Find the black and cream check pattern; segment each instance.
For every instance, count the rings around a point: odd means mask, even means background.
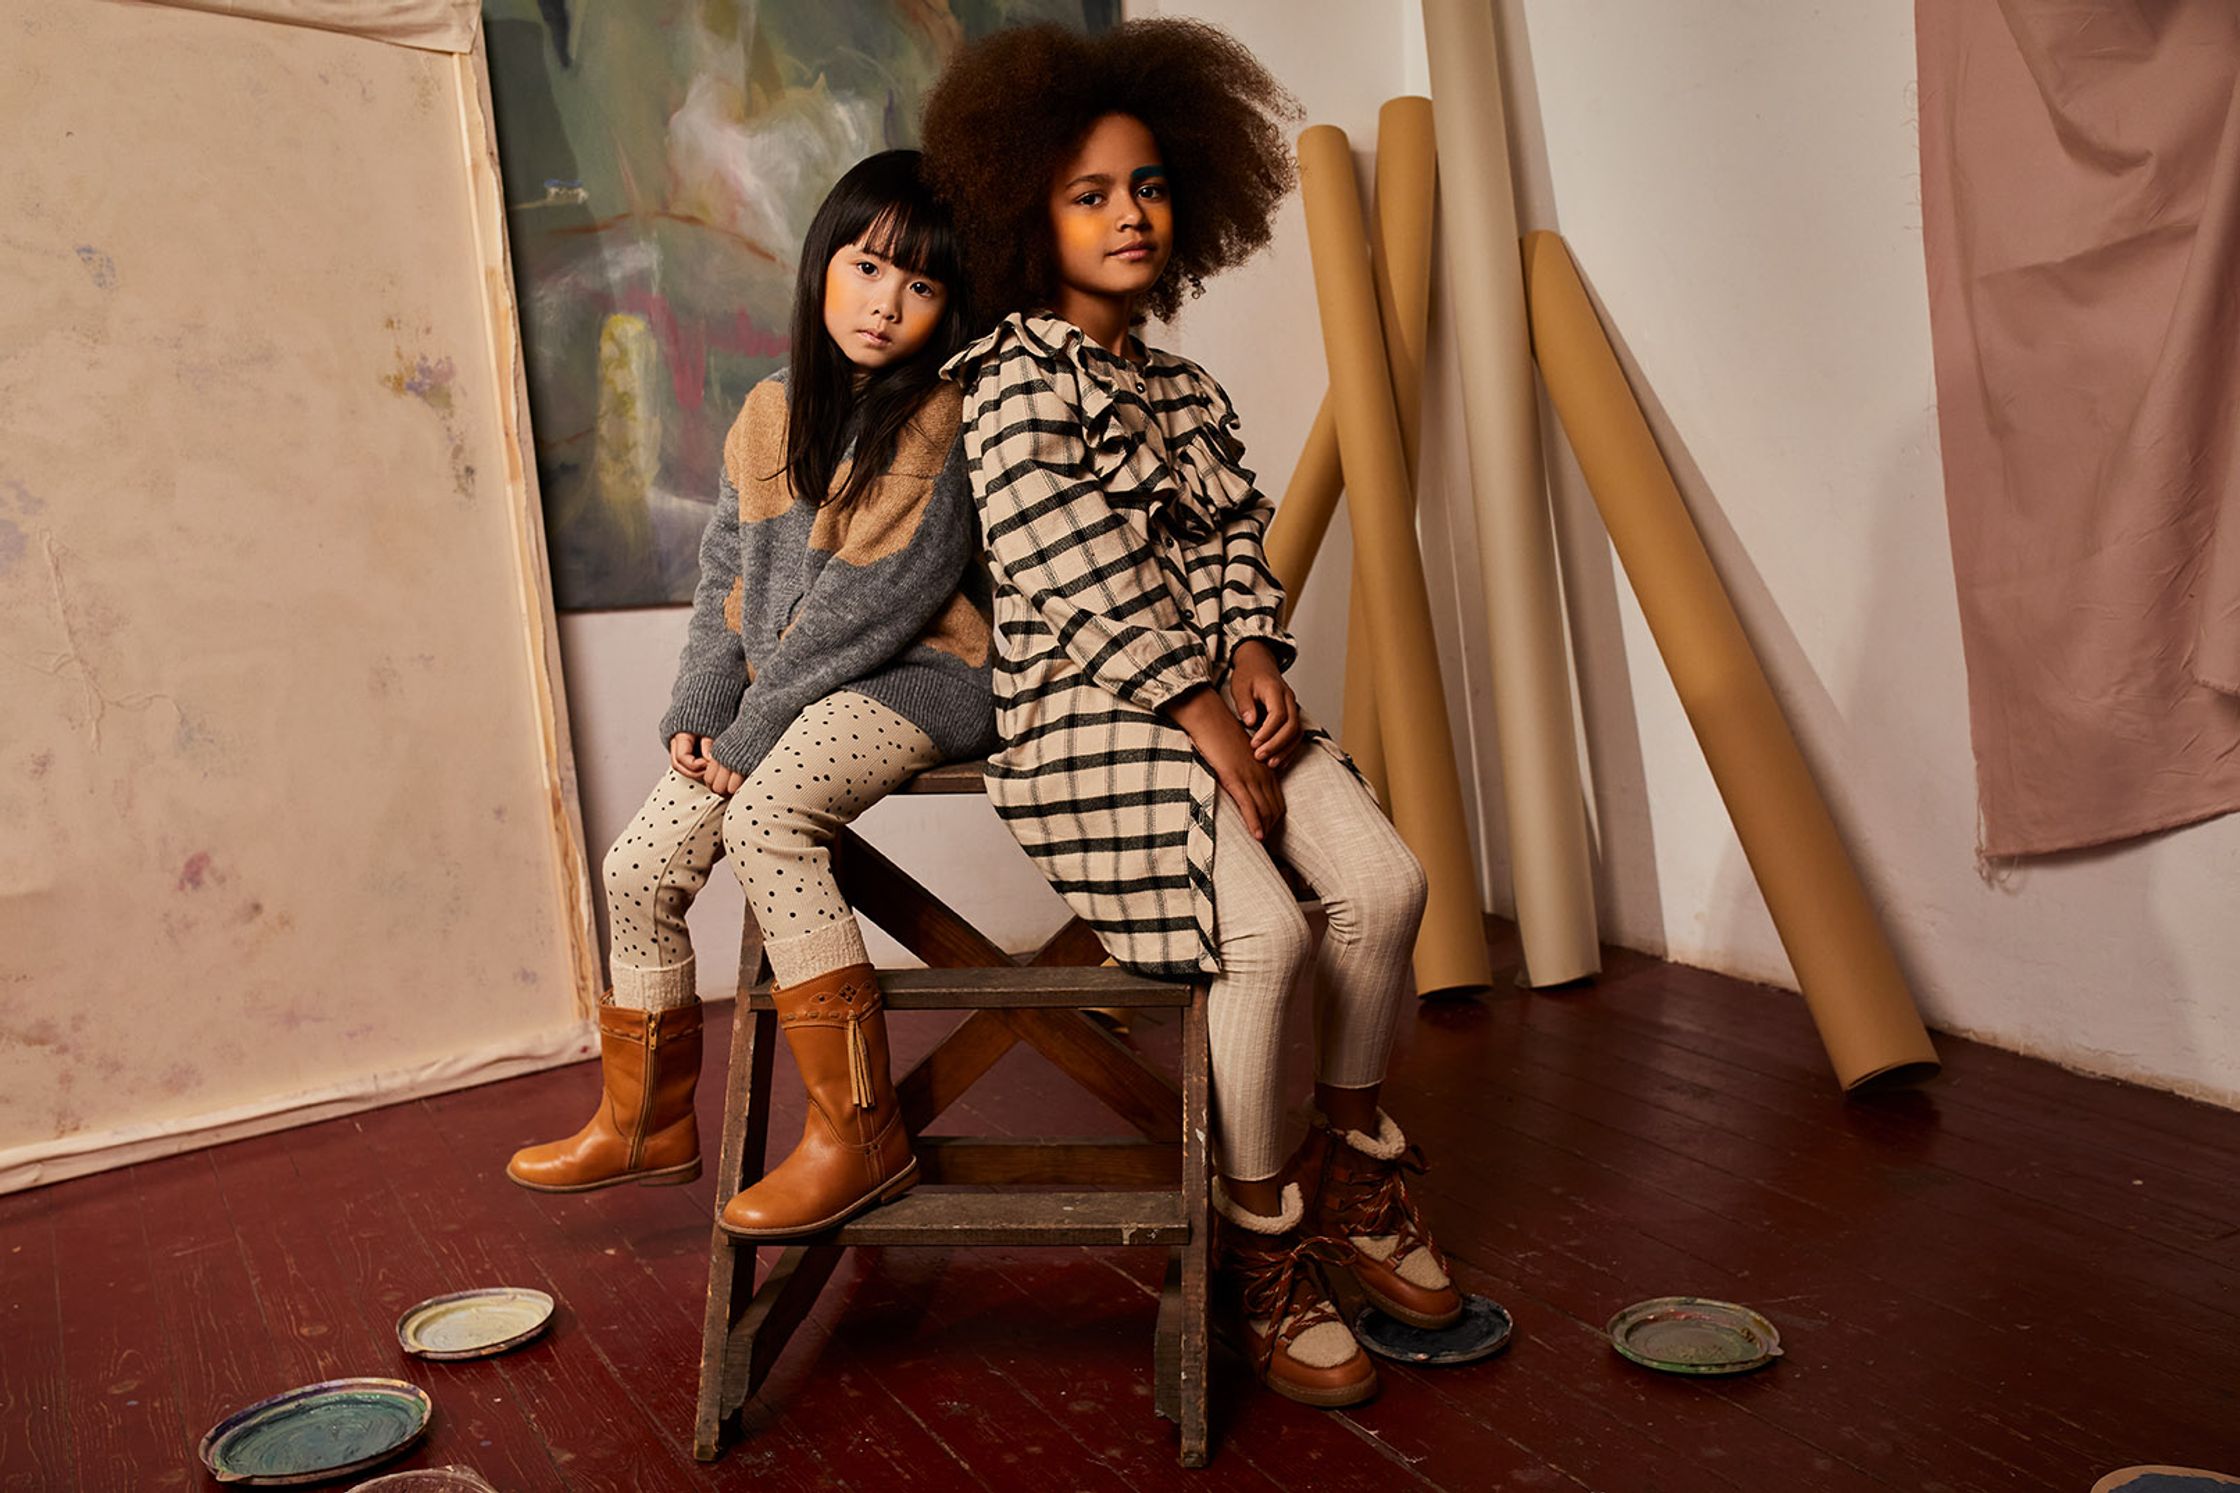
[[[994,578],[995,690],[1000,748],[988,765],[988,793],[1023,847],[1121,963],[1142,973],[1181,979],[1217,972],[1211,880],[1216,782],[1183,733],[1158,708],[1193,685],[1224,682],[1233,648],[1245,639],[1266,639],[1287,666],[1294,650],[1280,623],[1283,592],[1266,565],[1261,538],[1272,508],[1242,464],[1232,405],[1217,383],[1190,361],[1132,343],[1130,358],[1115,357],[1061,318],[1014,313],[944,370],[965,388],[964,449]]]

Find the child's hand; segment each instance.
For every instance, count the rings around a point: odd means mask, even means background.
[[[711,760],[701,755],[701,745],[706,739],[689,732],[680,732],[673,735],[669,743],[669,756],[673,769],[683,776],[694,781],[704,782],[705,771]]]
[[[1251,732],[1252,756],[1271,769],[1282,769],[1303,736],[1303,723],[1294,693],[1283,677],[1272,649],[1257,639],[1238,645],[1232,663],[1231,691],[1238,715]]]
[[[1252,740],[1215,690],[1201,686],[1167,707],[1169,715],[1189,736],[1196,751],[1203,758],[1257,840],[1263,840],[1278,827],[1285,810],[1282,791],[1271,767],[1254,755]]]
[[[717,760],[713,753],[713,738],[701,737],[699,743],[704,768],[700,780],[711,790],[725,797],[731,796],[743,785],[744,776]]]

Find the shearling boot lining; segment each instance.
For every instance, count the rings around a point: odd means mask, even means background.
[[[1380,1108],[1378,1112],[1378,1133],[1374,1138],[1359,1130],[1347,1130],[1335,1132],[1353,1149],[1380,1161],[1396,1161],[1406,1149],[1407,1143],[1404,1135],[1390,1116]],[[1316,1119],[1319,1123],[1329,1124],[1325,1118],[1317,1114]]]
[[[1286,1184],[1280,1195],[1281,1212],[1273,1217],[1256,1214],[1236,1203],[1230,1198],[1220,1178],[1214,1178],[1212,1185],[1212,1201],[1217,1211],[1231,1223],[1255,1233],[1274,1236],[1298,1228],[1304,1219],[1303,1193],[1297,1183]]]

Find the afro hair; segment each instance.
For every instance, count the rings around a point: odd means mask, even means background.
[[[1167,269],[1140,304],[1149,315],[1171,320],[1184,298],[1197,296],[1208,276],[1245,261],[1270,242],[1274,213],[1297,179],[1284,127],[1301,116],[1296,102],[1245,47],[1219,28],[1196,21],[1162,18],[1131,21],[1091,35],[1044,23],[1001,31],[965,48],[949,64],[926,101],[922,131],[925,175],[953,210],[978,313],[989,319],[1051,304],[1057,290],[1048,198],[1052,181],[1099,118],[1120,113],[1141,121],[1157,140],[1175,205],[1174,245]]]

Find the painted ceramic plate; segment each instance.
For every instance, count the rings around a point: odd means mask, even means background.
[[[471,1469],[454,1465],[434,1468],[416,1469],[382,1476],[354,1485],[346,1493],[497,1493],[496,1488]]]
[[[1640,1302],[1617,1314],[1606,1329],[1618,1352],[1637,1363],[1663,1372],[1696,1375],[1734,1374],[1756,1369],[1782,1355],[1778,1331],[1758,1312],[1733,1303],[1688,1297],[1666,1297]]]
[[[533,1339],[548,1326],[554,1311],[553,1297],[542,1291],[517,1287],[491,1287],[435,1297],[410,1308],[397,1323],[399,1345],[407,1352],[427,1359],[450,1360],[485,1357],[501,1353]]]
[[[2224,1489],[2240,1488],[2240,1477],[2198,1469],[2158,1465],[2144,1465],[2122,1469],[2109,1474],[2094,1484],[2091,1493],[2218,1493]]]
[[[413,1384],[388,1378],[346,1378],[301,1387],[238,1410],[210,1430],[198,1448],[202,1462],[219,1482],[261,1485],[285,1485],[324,1481],[374,1465],[403,1451],[424,1433],[433,1410],[429,1395]]]
[[[1514,1323],[1505,1309],[1487,1297],[1466,1293],[1460,1319],[1443,1329],[1424,1329],[1406,1323],[1370,1306],[1358,1312],[1354,1325],[1356,1338],[1372,1353],[1388,1359],[1426,1366],[1458,1365],[1489,1358],[1508,1346]]]

